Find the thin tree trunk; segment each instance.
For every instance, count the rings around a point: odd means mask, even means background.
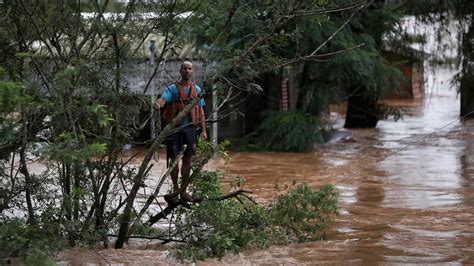
[[[74,167],[74,171],[73,198],[73,218],[75,222],[78,222],[79,218],[80,207],[79,198],[79,193],[78,193],[81,188],[80,184],[81,174],[81,166],[76,164]]]
[[[72,208],[71,207],[71,181],[69,165],[65,163],[65,164],[62,165],[63,169],[63,175],[64,189],[63,202],[65,210],[65,216],[68,221],[71,221],[72,216],[71,213]]]
[[[471,73],[469,73],[461,78],[460,91],[461,110],[460,115],[463,117],[474,117],[474,75]]]
[[[28,217],[28,223],[32,224],[32,225],[36,223],[32,201],[31,194],[32,196],[31,187],[32,183],[31,176],[28,170],[26,160],[25,148],[23,147],[20,151],[20,172],[24,175],[25,179],[25,196],[27,205]]]
[[[461,111],[460,115],[464,117],[474,117],[474,73],[473,69],[474,49],[474,27],[472,19],[469,19],[469,28],[467,33],[463,34],[462,47],[463,56],[462,69],[462,74],[460,82],[460,93]]]

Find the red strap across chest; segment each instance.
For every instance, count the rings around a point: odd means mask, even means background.
[[[178,90],[179,94],[181,100],[187,100],[188,98],[188,94],[185,93],[183,86],[182,87],[179,83],[175,83],[176,86]],[[196,98],[197,94],[195,86],[193,83],[191,83],[189,84],[190,92],[189,94],[190,98]]]

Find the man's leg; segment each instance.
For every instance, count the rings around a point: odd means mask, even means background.
[[[172,170],[170,173],[171,178],[173,186],[172,191],[174,192],[179,189],[178,178],[179,172],[179,168],[178,163]],[[173,159],[170,160],[174,160],[174,157]]]
[[[181,176],[182,180],[181,182],[183,187],[182,188],[181,198],[182,198],[188,201],[194,201],[193,197],[186,192],[186,188],[189,183],[189,179],[190,175],[191,167],[192,156],[196,153],[196,132],[194,126],[184,128],[182,131],[183,135],[183,141],[187,146],[182,159]]]
[[[171,163],[177,156],[179,152],[180,146],[180,142],[179,135],[180,134],[176,133],[167,137],[166,142],[167,152],[167,156],[170,160]],[[179,172],[179,167],[177,163],[176,166],[171,170],[170,175],[172,182],[173,186],[172,189],[172,193],[178,190],[179,188],[179,182],[178,184],[179,176],[178,178]],[[169,204],[178,201],[178,197],[174,195],[174,197],[170,194],[166,194],[164,197],[165,201]],[[170,166],[169,164],[168,167]]]
[[[191,169],[191,162],[192,156],[188,155],[184,154],[186,155],[183,155],[182,160],[181,175],[183,179],[184,180],[189,178]]]
[[[178,202],[178,196],[173,196],[171,195],[179,189],[178,180],[179,168],[177,164],[170,173],[171,178],[173,183],[172,192],[169,194],[164,195],[164,197],[165,201],[169,204]]]
[[[194,198],[188,193],[187,193],[186,189],[189,184],[189,180],[191,167],[191,159],[192,157],[188,155],[183,155],[182,161],[181,174],[181,181],[182,189],[181,187],[182,192],[180,194],[181,198],[187,201],[194,201]]]

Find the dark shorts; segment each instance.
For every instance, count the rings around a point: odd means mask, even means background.
[[[196,151],[196,130],[194,126],[186,126],[176,133],[169,135],[166,139],[167,154],[168,158],[172,159],[176,157],[179,153],[182,147],[185,143],[187,146],[184,152],[185,155],[190,156],[195,155]]]

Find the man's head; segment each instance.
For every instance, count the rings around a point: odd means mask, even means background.
[[[193,68],[192,63],[189,61],[185,61],[181,64],[180,71],[180,72],[182,80],[187,81],[187,82],[190,81],[194,71]]]

